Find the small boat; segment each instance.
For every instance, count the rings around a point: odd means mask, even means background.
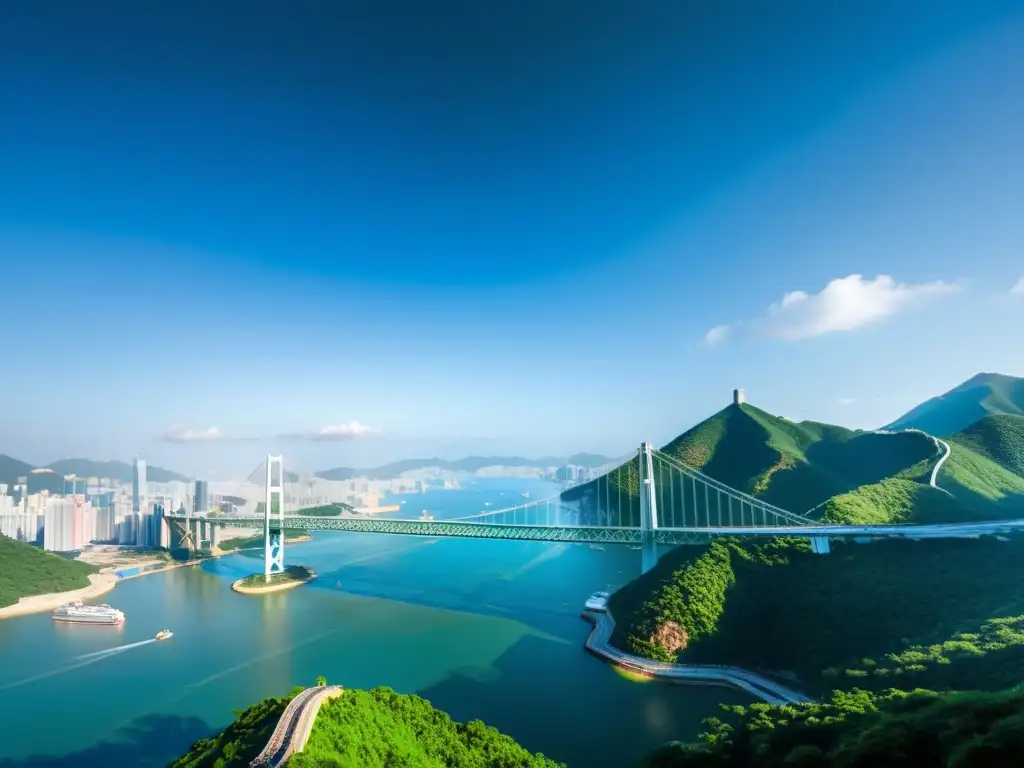
[[[159,641],[165,640],[170,638],[174,635],[170,630],[162,630],[156,634],[155,639]]]

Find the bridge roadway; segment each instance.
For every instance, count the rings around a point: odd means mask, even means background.
[[[787,688],[767,678],[740,668],[715,665],[693,665],[658,662],[626,653],[609,644],[615,625],[611,614],[584,610],[581,616],[594,625],[586,643],[587,650],[619,667],[641,674],[675,683],[688,683],[725,685],[741,689],[770,704],[778,705],[813,702],[813,700],[803,694]]]
[[[565,525],[557,526],[451,520],[432,521],[375,517],[371,518],[346,516],[326,517],[286,515],[284,524],[307,530],[332,530],[356,532],[465,538],[533,540],[539,541],[638,544],[643,542],[643,532],[639,528],[608,526]],[[652,532],[658,544],[672,545],[690,543],[699,535],[726,536],[785,536],[808,537],[848,536],[930,538],[966,538],[1012,532],[1024,530],[1024,519],[995,521],[936,524],[887,524],[865,525],[827,524],[748,526],[659,527]],[[263,516],[223,516],[212,518],[200,518],[221,526],[250,528],[264,526]],[[184,523],[187,518],[174,515],[165,518],[176,523]],[[279,519],[271,518],[272,529],[279,528]]]
[[[267,744],[257,757],[250,764],[250,768],[277,768],[286,762],[290,756],[296,752],[301,752],[308,741],[317,713],[324,702],[341,694],[343,690],[341,686],[316,686],[304,690],[295,696],[289,703],[282,714]]]

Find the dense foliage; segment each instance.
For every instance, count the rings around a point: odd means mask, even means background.
[[[984,456],[1017,476],[1024,477],[1024,416],[1010,415],[993,415],[982,419],[964,430],[953,438],[957,445],[967,447]]]
[[[951,439],[952,453],[939,474],[939,490],[929,487],[931,473],[942,453],[930,436],[917,432],[886,433],[853,431],[837,426],[811,422],[792,422],[765,412],[749,404],[731,405],[666,444],[663,452],[737,490],[741,490],[790,511],[836,523],[877,523],[900,522],[933,523],[1009,518],[1024,515],[1024,474],[1016,474],[1024,460],[1024,416],[992,416]],[[600,479],[563,492],[563,501],[580,503],[583,523],[639,525],[639,466],[632,460]],[[683,525],[715,518],[717,497],[694,491],[691,502],[692,479],[663,477],[655,467],[655,480],[662,516],[684,514],[688,520],[667,523]],[[672,495],[677,483],[687,501],[677,505]]]
[[[89,586],[88,575],[99,571],[99,567],[46,552],[30,544],[15,541],[0,534],[0,607],[16,604],[21,597],[75,590]]]
[[[1024,693],[1020,688],[1001,692],[938,694],[924,690],[872,693],[855,689],[848,692],[836,691],[827,703],[777,707],[757,703],[748,707],[728,707],[740,721],[735,727],[713,718],[702,745],[670,744],[645,759],[645,768],[713,768],[738,765],[747,768],[774,768],[778,766],[798,766],[802,768],[971,768],[1019,765],[1024,744]]]
[[[365,768],[400,766],[414,768],[558,768],[559,764],[523,749],[512,739],[478,721],[463,724],[452,721],[448,715],[432,707],[428,701],[413,695],[401,695],[382,687],[367,691],[347,689],[343,695],[324,703],[317,715],[311,735],[303,752],[293,755],[287,764],[291,768],[318,768],[358,766]],[[271,698],[237,713],[237,720],[218,736],[197,741],[188,753],[174,762],[170,768],[230,768],[247,766],[266,744],[290,698]],[[322,677],[317,679],[317,685],[327,684]]]
[[[877,690],[896,684],[942,690],[975,688],[994,691],[1024,679],[1024,579],[1017,564],[1024,561],[1024,538],[1009,540],[887,540],[865,545],[834,543],[830,556],[813,555],[806,544],[778,540],[766,546],[720,541],[708,548],[682,547],[668,553],[652,571],[612,595],[608,607],[619,622],[612,643],[641,655],[690,663],[729,664],[795,678],[812,694],[851,684]],[[669,621],[678,623],[688,635],[688,645],[674,654],[650,641],[660,626]]]
[[[290,696],[282,698],[268,698],[242,711],[236,711],[237,719],[218,735],[195,742],[188,753],[177,759],[167,768],[227,768],[231,766],[247,766],[261,751],[269,739],[282,713],[290,700],[302,688],[297,688]]]
[[[435,709],[424,699],[411,695],[401,695],[388,688],[381,687],[370,691],[348,690],[322,707],[305,750],[291,759],[290,768],[319,768],[357,766],[372,768],[403,766],[417,768],[555,768],[558,764],[540,755],[531,754],[512,739],[478,721],[457,724],[445,713]]]

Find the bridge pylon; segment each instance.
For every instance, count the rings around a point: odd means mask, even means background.
[[[640,519],[641,541],[642,573],[646,573],[654,567],[658,560],[658,547],[656,537],[658,522],[657,489],[655,483],[653,465],[653,454],[651,445],[645,442],[641,446],[638,456],[640,485],[639,491],[640,501]]]
[[[284,572],[284,515],[285,511],[284,474],[282,456],[268,454],[266,462],[264,531],[265,537],[265,580],[269,582],[272,574]],[[278,501],[278,513],[279,525],[276,533],[271,530],[271,523],[275,494]],[[273,471],[277,469],[276,477]]]

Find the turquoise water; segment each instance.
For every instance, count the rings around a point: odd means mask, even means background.
[[[313,541],[287,549],[286,562],[310,565],[321,578],[304,588],[257,598],[231,593],[231,581],[262,569],[260,553],[248,553],[124,582],[101,599],[127,612],[123,628],[57,625],[45,614],[0,621],[0,711],[2,715],[0,766],[158,766],[186,750],[193,741],[223,728],[233,717],[233,710],[325,675],[330,682],[361,689],[382,685],[424,696],[459,720],[479,718],[515,737],[526,746],[577,766],[626,766],[663,741],[693,737],[702,718],[716,713],[717,702],[740,703],[744,696],[722,689],[632,682],[582,649],[589,627],[578,617],[581,604],[592,591],[623,583],[639,572],[639,553],[623,548],[592,549],[582,545],[416,538],[369,534],[319,533]],[[440,518],[478,512],[489,499],[496,508],[528,488],[535,499],[551,493],[548,484],[504,478],[478,481],[464,490],[404,496],[416,516],[425,508]],[[145,643],[164,627],[175,635],[169,642]]]

